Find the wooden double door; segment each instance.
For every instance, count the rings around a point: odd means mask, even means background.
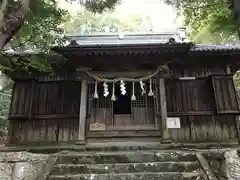
[[[112,93],[111,89],[111,85],[109,85],[109,95],[106,97],[103,96],[103,90],[99,84],[98,89],[99,99],[93,99],[94,89],[94,85],[89,84],[88,89],[88,104],[87,127],[87,137],[98,137],[131,136],[160,136],[160,129],[157,125],[156,110],[157,103],[156,99],[157,93],[156,86],[153,87],[155,91],[154,96],[148,96],[147,92],[143,95],[140,88],[136,88],[136,84],[134,93],[137,100],[131,100],[133,93],[131,84],[126,84],[126,89],[127,93],[124,95],[121,94],[119,84],[115,84],[115,91],[116,101],[111,100]]]

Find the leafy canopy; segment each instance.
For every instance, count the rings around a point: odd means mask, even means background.
[[[122,15],[116,12],[109,12],[100,13],[102,14],[96,13],[96,14],[86,10],[80,10],[77,15],[70,18],[72,19],[67,22],[63,23],[62,28],[63,28],[65,33],[81,33],[79,34],[88,33],[113,32],[117,32],[121,31],[128,32],[148,32],[152,30],[151,27],[148,27],[145,22],[146,22],[147,17],[141,17],[137,15],[133,14],[130,14],[124,17],[120,17]]]
[[[224,43],[236,41],[236,33],[239,29],[239,25],[234,21],[232,14],[232,5],[231,1],[227,0],[200,0],[202,1],[196,0],[165,0],[166,3],[172,5],[177,8],[179,12],[183,15],[185,22],[186,26],[190,28],[190,35],[194,41],[201,42]]]
[[[56,35],[63,32],[59,27],[60,24],[66,21],[69,17],[68,12],[57,7],[56,1],[52,0],[32,0],[29,12],[22,28],[18,32],[12,39],[6,48],[11,48],[15,50],[34,49],[38,49],[47,50],[49,46],[51,46],[55,41],[57,37]],[[11,0],[11,3],[8,4],[8,8],[17,6],[17,2]]]
[[[1,9],[0,10],[0,16],[2,12],[5,15],[2,18],[0,17],[0,27],[3,25],[0,31],[0,44],[1,42],[1,36],[4,36],[4,31],[11,31],[4,27],[10,26],[7,22],[13,18],[17,17],[16,13],[24,2],[31,1],[29,9],[30,9],[25,18],[21,27],[13,37],[10,37],[11,41],[10,41],[4,46],[4,50],[12,50],[21,52],[25,50],[33,50],[31,51],[39,50],[48,54],[51,46],[60,38],[63,31],[60,25],[70,20],[70,16],[68,12],[62,9],[58,8],[56,0],[0,0]],[[39,71],[44,72],[52,72],[52,64],[49,64],[49,57],[42,55],[34,55],[30,57],[24,57],[20,56],[16,57],[7,57],[3,53],[0,62],[2,70],[8,74],[13,72],[17,70],[27,72]],[[107,9],[112,9],[116,5],[118,1],[100,0],[102,1],[81,1],[81,4],[85,6],[88,9],[94,12],[101,12]],[[82,23],[86,23],[86,20],[82,19],[77,19]],[[10,24],[12,29],[13,29],[17,26],[13,24]],[[4,2],[6,6],[4,11]],[[63,58],[60,58],[62,63]]]

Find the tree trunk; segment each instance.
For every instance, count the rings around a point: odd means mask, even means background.
[[[11,39],[21,28],[24,24],[25,19],[30,7],[31,0],[21,0],[19,7],[18,7],[12,12],[6,15],[5,15],[3,19],[0,19],[1,22],[3,22],[3,26],[0,33],[0,52],[3,48]]]
[[[0,28],[2,28],[4,24],[4,18],[5,12],[7,9],[8,0],[3,0],[1,5],[0,14]]]
[[[237,32],[238,40],[240,40],[240,30],[237,25],[237,31],[236,29]]]

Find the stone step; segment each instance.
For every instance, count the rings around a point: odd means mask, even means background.
[[[58,164],[54,166],[52,173],[53,175],[70,174],[78,174],[80,173],[85,174],[89,174],[93,173],[94,174],[115,173],[128,173],[149,172],[193,172],[201,169],[200,165],[198,161],[192,162],[187,161],[189,162],[161,162],[143,163],[139,163],[117,164]]]
[[[71,175],[67,174],[63,175],[50,175],[48,178],[48,180],[162,180],[160,179],[169,180],[207,180],[207,177],[203,174],[201,172],[189,173],[168,172],[152,173],[148,173],[144,172],[142,173],[130,173],[110,174],[81,174]]]
[[[93,153],[88,152],[84,153],[76,152],[65,152],[57,155],[57,159],[56,164],[106,164],[127,163],[139,163],[150,162],[148,163],[155,162],[165,162],[170,161],[170,162],[174,161],[178,162],[179,161],[196,161],[197,159],[195,153],[186,152],[180,151],[147,151],[123,151],[119,152],[91,152]]]

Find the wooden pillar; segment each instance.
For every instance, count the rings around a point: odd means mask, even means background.
[[[85,144],[85,138],[86,122],[87,105],[87,93],[88,85],[86,80],[83,80],[82,82],[81,89],[81,93],[80,106],[79,123],[79,127],[78,140],[77,144]]]
[[[164,78],[160,78],[159,81],[159,92],[160,98],[159,96],[160,102],[160,115],[162,131],[162,141],[160,142],[165,143],[171,143],[169,136],[167,125],[167,109],[166,100],[165,83]]]

